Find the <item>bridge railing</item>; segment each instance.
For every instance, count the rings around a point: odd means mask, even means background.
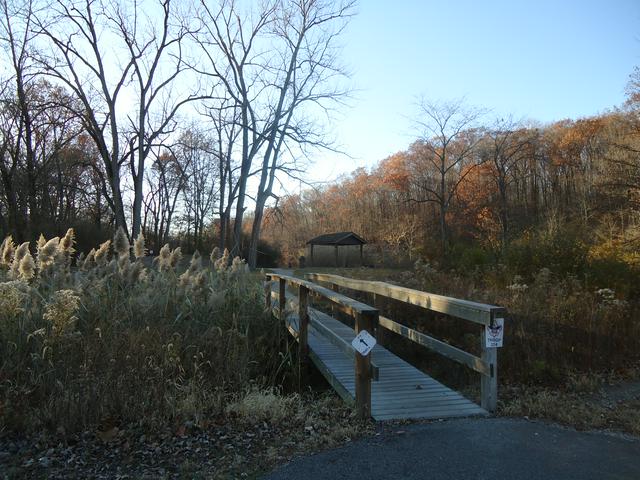
[[[330,274],[311,273],[304,276],[310,280],[348,289],[378,295],[421,307],[431,311],[445,314],[486,326],[495,326],[497,318],[504,318],[507,310],[501,307],[474,302],[438,295],[377,281],[358,280]],[[481,406],[488,411],[495,411],[497,404],[497,347],[487,347],[486,336],[486,327],[481,330],[481,357],[477,356],[385,317],[378,315],[379,326],[394,332],[414,342],[432,350],[481,374]]]
[[[289,332],[298,340],[299,358],[302,363],[307,363],[310,354],[308,344],[308,330],[309,324],[313,325],[318,333],[324,336],[348,356],[355,358],[355,400],[357,413],[362,418],[367,418],[371,416],[371,380],[378,380],[379,368],[372,362],[371,355],[363,356],[354,349],[352,345],[309,315],[309,296],[316,296],[330,301],[336,308],[350,316],[354,319],[356,335],[364,329],[374,336],[377,327],[379,314],[377,309],[327,288],[299,278],[269,272],[266,276],[265,289],[265,300],[267,309],[272,309],[272,281],[278,279],[278,319],[285,321],[286,295],[286,284],[297,287],[298,293],[298,331],[288,324]]]

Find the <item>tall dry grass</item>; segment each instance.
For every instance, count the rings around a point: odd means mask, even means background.
[[[165,246],[152,264],[145,258],[144,237],[136,238],[132,249],[123,231],[86,255],[75,256],[73,229],[61,238],[46,239],[41,236],[35,248],[27,243],[16,245],[9,236],[0,247],[0,423],[5,431],[30,431],[48,429],[69,432],[95,427],[105,422],[131,422],[151,428],[173,421],[195,421],[225,412],[225,408],[250,386],[265,387],[279,383],[284,358],[275,354],[287,336],[263,309],[262,288],[240,259],[214,253],[212,267],[203,267],[200,253],[194,254],[186,271],[180,271],[182,252]]]
[[[528,381],[547,384],[561,382],[572,372],[588,372],[608,370],[623,370],[639,360],[638,339],[640,335],[640,307],[638,301],[612,289],[593,287],[573,275],[559,275],[544,266],[528,279],[512,274],[500,267],[477,269],[474,273],[464,276],[438,270],[427,264],[418,262],[411,273],[401,274],[394,279],[397,283],[430,292],[502,306],[508,309],[504,347],[499,351],[501,378],[516,381]],[[465,322],[430,314],[420,309],[408,309],[393,302],[388,306],[399,319],[413,318],[419,327],[470,351],[479,353],[478,328]]]

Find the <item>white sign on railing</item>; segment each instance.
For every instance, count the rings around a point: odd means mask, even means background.
[[[363,356],[367,356],[376,344],[376,339],[365,330],[362,330],[354,339],[352,342],[352,345],[356,351],[357,351]]]
[[[503,346],[504,328],[504,318],[495,318],[493,324],[485,327],[486,347],[489,348],[497,348]]]

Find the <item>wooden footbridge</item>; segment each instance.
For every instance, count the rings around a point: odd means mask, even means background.
[[[485,415],[495,410],[497,399],[497,348],[488,347],[485,340],[486,328],[482,329],[480,341],[482,353],[479,357],[380,315],[377,309],[332,290],[339,288],[371,293],[422,307],[429,310],[494,328],[498,318],[504,318],[505,310],[500,307],[446,297],[379,282],[356,280],[335,275],[308,274],[305,280],[278,272],[268,273],[265,284],[266,303],[276,317],[284,321],[289,331],[298,342],[300,362],[304,365],[310,359],[345,402],[354,402],[360,417],[372,417],[376,420],[419,418],[428,419],[480,415]],[[443,385],[386,349],[378,343],[368,356],[363,356],[354,349],[351,342],[360,331],[366,330],[376,338],[383,328],[391,331],[472,369],[481,375],[481,405],[476,404],[459,393]],[[310,296],[330,301],[333,307],[353,318],[355,330],[337,319],[310,306]],[[329,285],[330,289],[318,283]]]

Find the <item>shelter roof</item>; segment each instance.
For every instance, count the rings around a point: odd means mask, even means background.
[[[323,234],[308,241],[307,244],[316,245],[333,245],[337,246],[346,245],[362,245],[368,243],[363,238],[353,232],[337,232],[335,233]]]

